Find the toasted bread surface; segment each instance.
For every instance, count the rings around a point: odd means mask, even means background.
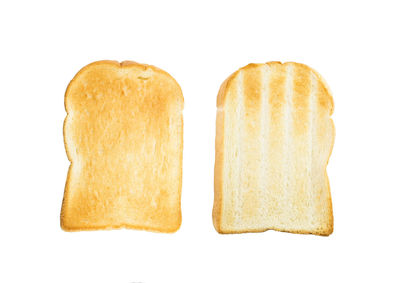
[[[330,189],[326,169],[333,146],[335,133],[333,122],[330,117],[333,112],[333,100],[326,83],[317,72],[305,65],[291,62],[283,64],[279,62],[270,62],[265,64],[250,64],[231,75],[222,85],[218,94],[217,103],[216,148],[213,223],[218,232],[227,233],[261,232],[269,229],[288,232],[322,235],[330,235],[333,230],[333,218]]]
[[[69,231],[127,228],[163,232],[175,232],[181,225],[181,212],[180,201],[181,197],[183,130],[183,120],[182,116],[183,98],[179,85],[169,74],[153,66],[127,61],[120,63],[113,61],[99,61],[88,65],[80,70],[70,83],[65,94],[65,106],[67,114],[64,124],[64,139],[67,156],[71,163],[67,177],[61,214],[61,226],[64,230]]]

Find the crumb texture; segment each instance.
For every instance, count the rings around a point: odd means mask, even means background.
[[[233,74],[222,84],[218,97],[215,174],[215,189],[213,215],[214,226],[219,233],[261,232],[269,229],[297,233],[328,235],[333,232],[333,217],[330,190],[326,169],[333,146],[335,133],[333,122],[330,117],[333,112],[333,99],[325,82],[319,74],[307,66],[296,63],[269,62],[265,64],[251,64],[242,68]]]
[[[61,227],[67,231],[125,228],[141,229],[162,232],[174,232],[179,228],[181,221],[181,210],[180,205],[182,172],[183,122],[182,118],[183,98],[180,87],[172,77],[165,72],[155,67],[127,61],[122,63],[111,61],[99,61],[84,67],[74,78],[68,86],[65,96],[65,103],[67,114],[64,125],[64,140],[68,157],[71,162],[68,174],[61,213]]]

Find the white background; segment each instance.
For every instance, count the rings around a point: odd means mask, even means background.
[[[400,138],[399,35],[400,19],[397,1],[285,1],[199,2],[147,1],[71,2],[5,1],[0,4],[0,96],[0,170],[0,282],[275,282],[345,282],[400,282],[399,263]],[[334,121],[337,129],[337,137],[328,168],[331,185],[335,222],[334,233],[328,237],[292,234],[269,231],[264,233],[233,235],[218,235],[212,225],[213,180],[216,97],[220,85],[229,74],[250,62],[264,62],[274,60],[303,62],[320,72],[330,85],[335,101]],[[102,59],[129,60],[155,65],[169,72],[181,85],[185,99],[184,122],[184,155],[182,199],[183,222],[179,231],[173,235],[130,230],[66,233],[59,228],[59,217],[68,165],[63,142],[64,92],[69,82],[80,68],[93,61]]]

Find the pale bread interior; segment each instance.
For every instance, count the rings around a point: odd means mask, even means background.
[[[271,62],[266,64],[251,64],[241,69],[228,78],[221,87],[218,98],[215,176],[215,196],[213,214],[214,226],[219,233],[238,233],[264,231],[270,229],[298,233],[308,233],[328,236],[333,230],[333,217],[330,190],[326,169],[333,145],[335,133],[334,126],[330,116],[333,111],[333,101],[327,85],[318,73],[303,64]]]

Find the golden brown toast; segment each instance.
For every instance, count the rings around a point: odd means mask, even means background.
[[[155,67],[131,62],[99,61],[88,65],[80,70],[70,83],[65,94],[65,104],[67,115],[64,125],[64,138],[67,155],[71,163],[68,173],[61,213],[61,228],[68,231],[126,228],[163,232],[173,232],[180,228],[181,220],[181,212],[180,201],[181,197],[183,130],[183,97],[179,85],[169,74]]]

